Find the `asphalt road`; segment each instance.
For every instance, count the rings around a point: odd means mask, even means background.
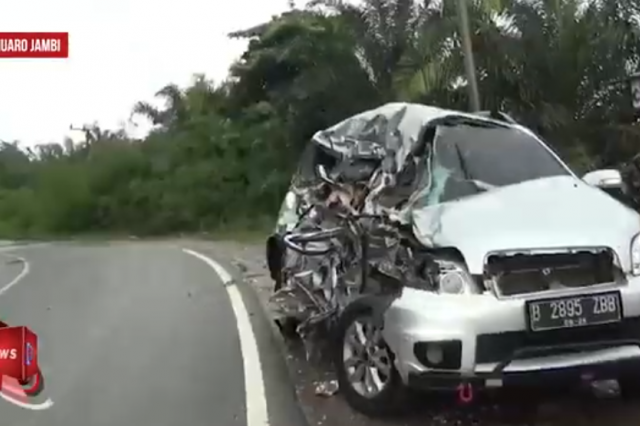
[[[214,426],[295,426],[305,424],[292,390],[286,368],[255,296],[241,284],[225,284],[225,271],[216,270],[215,262],[185,252],[175,245],[157,243],[114,243],[90,245],[57,244],[2,252],[0,258],[0,319],[12,325],[26,325],[39,335],[39,363],[45,377],[45,395],[55,403],[48,410],[32,411],[0,400],[0,418],[3,426]],[[17,261],[10,256],[18,256],[27,262]]]

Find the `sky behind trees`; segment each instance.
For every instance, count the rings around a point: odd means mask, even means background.
[[[138,129],[127,123],[132,107],[139,100],[151,100],[158,89],[171,81],[186,87],[194,73],[203,73],[217,81],[225,78],[229,66],[245,49],[247,41],[227,39],[228,32],[260,23],[287,9],[288,0],[235,0],[224,7],[210,0],[72,0],[22,0],[5,7],[0,15],[0,27],[5,31],[65,31],[70,33],[70,59],[2,59],[0,65],[0,140],[19,140],[26,145],[62,141],[63,137],[82,138],[81,132],[69,132],[69,125],[79,126],[97,120],[102,127],[114,128],[127,124],[127,130],[137,137],[147,132],[149,125],[140,119]]]

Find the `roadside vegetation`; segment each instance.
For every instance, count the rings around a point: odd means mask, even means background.
[[[243,57],[230,68],[228,80],[214,83],[198,75],[186,89],[169,84],[156,94],[165,104],[159,109],[143,102],[135,106],[133,113],[150,119],[156,127],[144,140],[132,140],[123,132],[87,126],[85,143],[75,144],[68,140],[27,149],[18,142],[3,142],[0,147],[0,236],[7,238],[106,233],[147,236],[181,233],[207,233],[260,230],[271,226],[301,149],[314,132],[355,113],[391,101],[409,101],[465,110],[469,109],[455,1],[366,0],[356,7],[332,0],[316,0],[304,9],[293,9],[265,24],[230,35],[250,40]],[[640,0],[468,0],[482,108],[503,110],[541,134],[579,170],[619,163],[636,153],[640,146],[640,128],[635,122],[628,76],[640,68]]]

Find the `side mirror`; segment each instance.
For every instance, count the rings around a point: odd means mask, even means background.
[[[604,169],[590,172],[583,176],[583,180],[588,184],[602,189],[615,188],[619,188],[623,187],[623,182],[621,174],[618,170],[612,169]]]

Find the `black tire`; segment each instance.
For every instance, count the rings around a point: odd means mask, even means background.
[[[282,285],[282,270],[284,259],[285,248],[282,239],[282,235],[274,234],[269,237],[266,242],[266,256],[267,264],[271,279],[274,281],[274,291],[278,291]]]
[[[355,390],[348,379],[343,357],[343,346],[348,328],[359,318],[373,315],[374,309],[370,298],[355,300],[344,310],[335,327],[335,343],[331,350],[340,392],[351,407],[361,413],[369,417],[386,417],[401,414],[406,410],[408,398],[408,392],[392,361],[391,372],[391,377],[387,387],[374,397],[365,397]],[[392,359],[394,354],[389,350]]]
[[[283,337],[288,340],[299,340],[300,337],[297,332],[297,328],[300,323],[299,319],[288,317],[283,318],[275,321]]]

